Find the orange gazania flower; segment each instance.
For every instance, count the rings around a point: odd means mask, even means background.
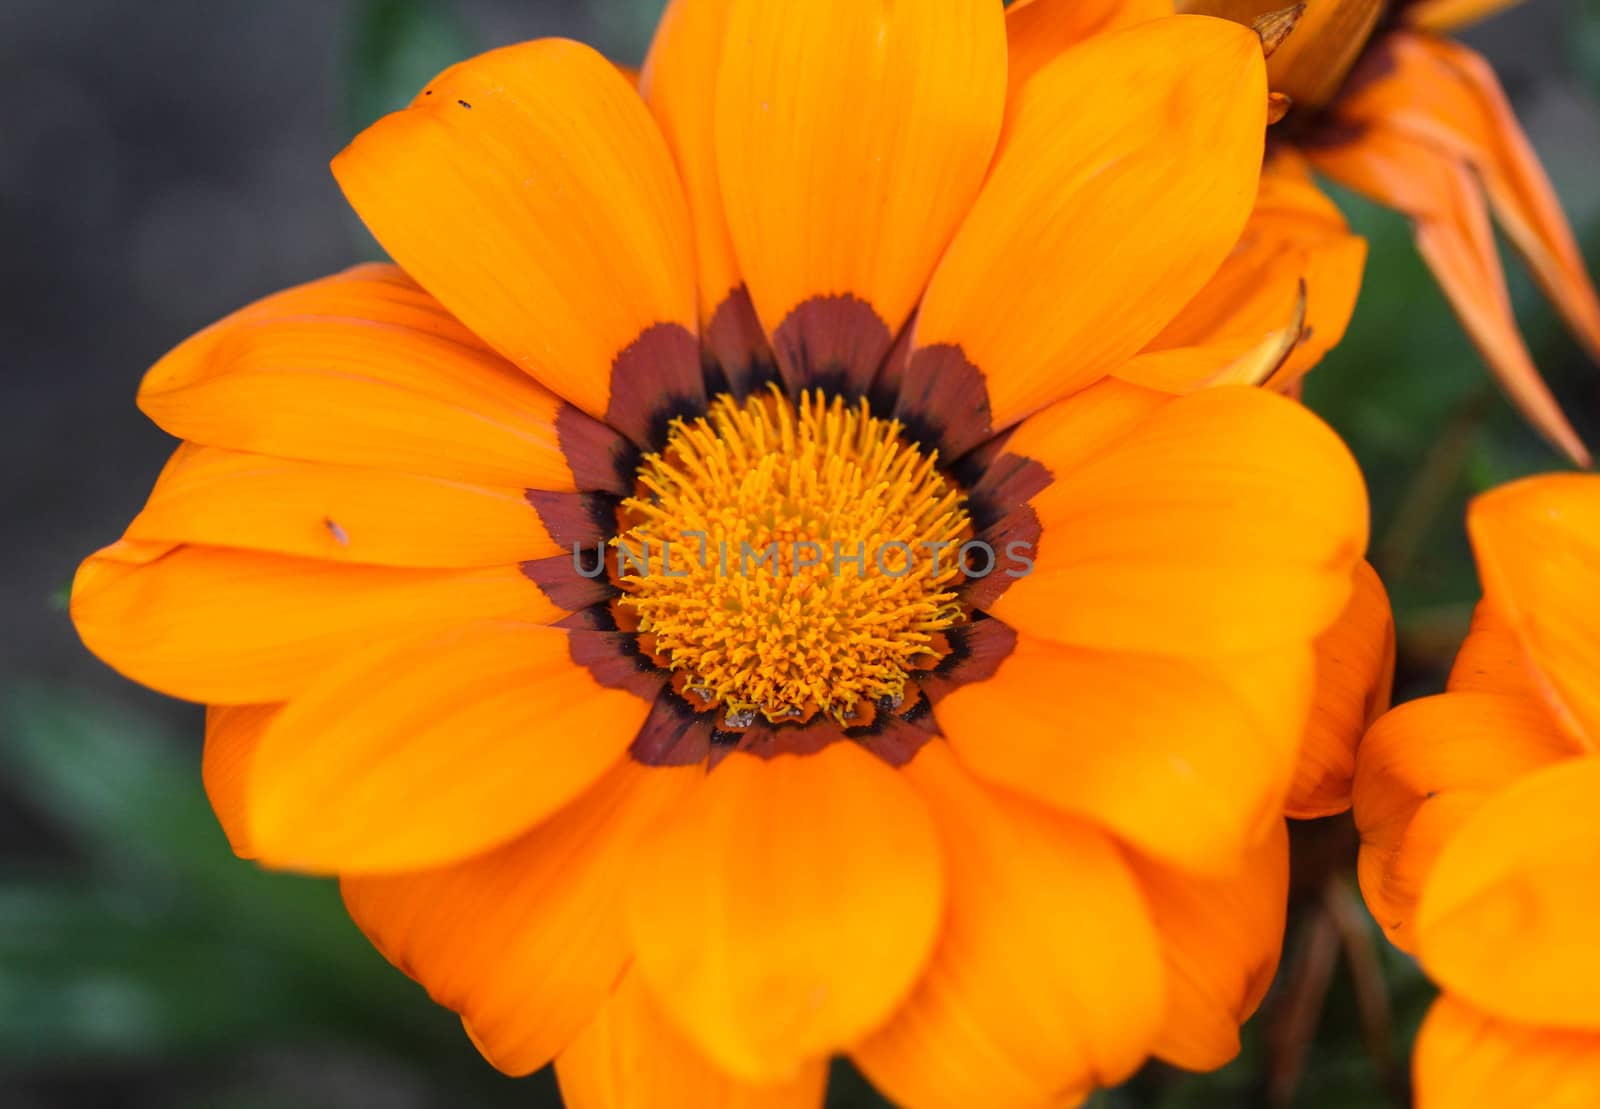
[[[993,1],[678,0],[665,15],[637,92],[599,55],[568,41],[511,46],[458,65],[358,138],[334,165],[348,199],[394,258],[267,298],[181,344],[145,377],[141,407],[183,442],[124,539],[86,560],[74,588],[73,617],[89,647],[134,679],[209,705],[205,783],[236,851],[269,865],[340,876],[349,911],[384,954],[455,1011],[488,1059],[516,1075],[555,1061],[570,1104],[817,1104],[829,1055],[846,1051],[890,1097],[910,1105],[1061,1104],[1126,1076],[1151,1053],[1197,1068],[1228,1059],[1276,964],[1287,876],[1282,816],[1318,674],[1317,643],[1348,607],[1365,540],[1365,496],[1352,460],[1331,432],[1289,399],[1237,385],[1172,394],[1115,377],[1155,342],[1234,250],[1257,196],[1268,91],[1258,38],[1228,21],[1174,16],[1085,40],[1007,91],[1007,20]]]
[[[1381,719],[1364,740],[1359,753],[1354,812],[1362,837],[1360,879],[1370,908],[1396,944],[1416,954],[1444,992],[1420,1032],[1414,1064],[1420,1109],[1456,1109],[1499,1104],[1578,1109],[1600,1105],[1600,965],[1593,936],[1600,909],[1595,877],[1600,871],[1600,489],[1600,477],[1561,475],[1524,480],[1483,495],[1470,507],[1469,524],[1485,592],[1444,694],[1404,704]]]
[[[1412,220],[1417,246],[1472,340],[1517,407],[1543,435],[1581,465],[1590,457],[1541,379],[1515,323],[1490,220],[1490,209],[1590,356],[1600,361],[1600,303],[1554,192],[1487,61],[1443,33],[1509,6],[1510,0],[1308,0],[1292,21],[1293,8],[1273,0],[1177,0],[1179,9],[1262,23],[1270,38],[1286,31],[1268,61],[1270,83],[1287,116],[1272,129],[1270,144],[1280,157],[1307,158],[1317,171]],[[1141,9],[1147,0],[1120,0]]]
[[[1120,379],[1176,393],[1224,383],[1256,384],[1295,393],[1304,374],[1342,338],[1355,305],[1366,255],[1365,241],[1351,234],[1338,208],[1315,186],[1307,160],[1279,144],[1266,157],[1251,218],[1213,279],[1163,329],[1137,357],[1115,371]],[[1021,0],[1006,11],[1011,49],[1009,80],[1014,96],[1052,57],[1088,37],[1172,14],[1172,0]]]

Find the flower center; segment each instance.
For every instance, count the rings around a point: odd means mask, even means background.
[[[704,418],[674,420],[662,452],[645,456],[638,470],[638,493],[622,503],[616,547],[619,623],[636,625],[641,649],[674,673],[674,685],[697,709],[723,708],[722,727],[741,730],[762,717],[774,723],[807,721],[820,712],[845,725],[870,723],[877,702],[898,708],[910,671],[933,667],[948,649],[940,632],[966,617],[956,590],[962,579],[957,549],[972,533],[962,491],[936,469],[936,457],[902,441],[899,422],[873,417],[866,406],[809,392],[795,404],[774,390],[742,401],[719,395]]]

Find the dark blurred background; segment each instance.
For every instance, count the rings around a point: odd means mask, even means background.
[[[82,650],[65,615],[65,592],[78,559],[114,538],[137,510],[172,444],[132,404],[140,373],[176,341],[249,300],[375,255],[375,247],[344,206],[325,164],[361,125],[403,102],[441,67],[478,49],[545,34],[579,37],[621,61],[640,61],[662,0],[161,0],[0,0],[0,70],[13,93],[0,117],[0,360],[5,426],[0,438],[0,810],[0,1107],[412,1107],[551,1104],[553,1082],[504,1080],[479,1061],[454,1021],[368,948],[342,914],[332,884],[260,873],[230,856],[200,791],[200,714],[125,683]],[[1400,622],[1402,698],[1438,689],[1477,591],[1461,520],[1466,497],[1496,482],[1562,465],[1508,411],[1413,252],[1403,220],[1337,194],[1373,249],[1357,318],[1347,341],[1312,375],[1307,399],[1350,440],[1373,488],[1375,560],[1391,588]],[[1493,59],[1596,267],[1600,262],[1600,0],[1537,0],[1461,37]],[[1412,968],[1376,941],[1372,950],[1390,991],[1393,1029],[1365,1034],[1355,1014],[1375,969],[1336,965],[1327,997],[1280,981],[1266,1024],[1321,1023],[1294,1105],[1340,1109],[1399,1104],[1406,1039],[1429,995]],[[1215,1077],[1193,1078],[1154,1070],[1102,1102],[1118,1108],[1263,1105],[1264,1056],[1283,1049],[1256,1027],[1241,1061]],[[1600,446],[1600,379],[1513,264],[1517,312],[1537,358],[1590,446]],[[840,1073],[832,1104],[875,1105],[858,1080]],[[1288,965],[1301,975],[1323,949],[1297,932]]]

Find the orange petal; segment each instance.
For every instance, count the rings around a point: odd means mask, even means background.
[[[562,553],[521,489],[478,485],[421,475],[306,462],[183,444],[163,472],[146,506],[126,530],[129,538],[229,547],[345,562],[408,567],[465,567],[506,565]]]
[[[1515,627],[1492,599],[1485,598],[1475,607],[1468,634],[1457,655],[1450,673],[1447,687],[1449,691],[1479,691],[1511,695],[1537,705],[1545,697],[1536,672]]]
[[[654,114],[673,154],[692,215],[698,273],[700,319],[702,328],[710,324],[715,310],[742,282],[723,211],[721,190],[716,169],[713,129],[716,85],[732,0],[671,0],[660,19],[642,74],[640,92]]]
[[[494,353],[391,265],[361,267],[268,297],[228,317],[178,346],[146,374],[139,393],[140,408],[168,433],[196,443],[290,458],[401,471],[469,482],[558,490],[612,487],[615,475],[585,473],[576,481],[562,442],[580,431],[601,444],[616,437],[552,395]]]
[[[1267,837],[1250,852],[1240,873],[1218,879],[1197,878],[1136,856],[1131,859],[1163,942],[1167,969],[1167,1016],[1154,1052],[1169,1063],[1194,1071],[1212,1071],[1233,1059],[1240,1051],[1239,1028],[1256,1010],[1274,977],[1281,953],[1288,896],[1289,860],[1287,828],[1279,819]]]
[[[1125,437],[1158,410],[1172,402],[1171,395],[1110,377],[1038,412],[1018,425],[1004,443],[1005,452],[1039,461],[1057,481],[1113,451]]]
[[[1497,1019],[1447,995],[1434,1005],[1418,1033],[1414,1059],[1414,1080],[1417,1109],[1482,1109],[1487,1106],[1526,1107],[1530,1109],[1591,1109],[1600,1103],[1600,1034],[1540,1027]]]
[[[1129,868],[1108,838],[1091,826],[990,791],[977,783],[939,741],[925,746],[906,771],[936,816],[948,863],[949,903],[944,930],[927,972],[909,1000],[884,1027],[855,1048],[852,1056],[876,1085],[899,1104],[956,1109],[979,1105],[1037,1106],[1073,1104],[1094,1088],[1122,1081],[1142,1062],[1160,1025],[1164,998],[1159,939]]]
[[[1250,26],[1259,31],[1268,61],[1268,77],[1272,89],[1308,111],[1321,109],[1340,92],[1353,65],[1361,58],[1373,30],[1385,13],[1383,0],[1308,0],[1291,8],[1280,0],[1178,0],[1177,7],[1184,12],[1222,17]]]
[[[1499,221],[1548,296],[1556,303],[1576,335],[1595,360],[1600,360],[1600,304],[1580,250],[1554,190],[1488,62],[1471,49],[1445,38],[1401,31],[1385,37],[1376,62],[1384,67],[1385,78],[1368,82],[1341,106],[1341,115],[1357,122],[1380,117],[1390,126],[1460,158],[1478,172]]]
[[[1332,624],[1349,599],[1353,571],[1366,542],[1366,497],[1356,465],[1336,435],[1300,405],[1257,389],[1228,386],[1190,394],[1160,408],[1112,447],[1057,479],[1030,502],[1043,528],[1031,572],[1010,584],[991,611],[1018,630],[1062,643],[1165,654],[1251,651],[1310,640]],[[1047,444],[1038,461],[1059,476]]]
[[[1279,390],[1300,378],[1342,338],[1355,305],[1366,257],[1366,241],[1350,233],[1339,209],[1315,186],[1303,157],[1283,148],[1267,159],[1253,211],[1237,246],[1200,292],[1146,349],[1118,372],[1119,377],[1176,392],[1219,383],[1269,384]]]
[[[1401,705],[1380,718],[1360,744],[1354,788],[1354,818],[1362,840],[1358,872],[1366,905],[1394,943],[1408,952],[1414,945],[1414,918],[1417,899],[1441,848],[1488,797],[1521,774],[1576,753],[1538,704],[1491,693],[1465,692],[1432,696]]]
[[[1040,69],[1065,49],[1094,36],[1171,14],[1173,9],[1170,0],[1020,0],[1006,7],[1006,26],[1008,45],[1008,100],[1014,100],[1022,86]]]
[[[1317,688],[1285,814],[1296,819],[1313,819],[1343,812],[1350,808],[1357,747],[1368,727],[1389,708],[1395,665],[1395,630],[1388,597],[1374,568],[1364,560],[1358,563],[1350,602],[1335,624],[1316,640]]]
[[[207,796],[234,852],[242,858],[255,857],[249,841],[247,808],[250,768],[261,737],[283,706],[276,704],[261,705],[211,706],[207,707],[202,765],[202,777]]]
[[[804,1064],[792,1078],[775,1084],[752,1084],[736,1078],[712,1064],[663,1017],[638,973],[628,974],[596,1018],[557,1060],[556,1069],[564,1104],[571,1109],[819,1109],[823,1101],[827,1076],[826,1060],[818,1059]]]
[[[388,115],[364,131],[333,163],[334,173],[352,206],[393,258],[488,344],[582,409],[640,437],[647,421],[636,411],[624,420],[613,404],[640,405],[699,387],[693,252],[689,215],[666,142],[632,87],[601,55],[573,41],[546,39],[494,50],[444,71],[405,110]],[[646,399],[624,395],[647,385],[654,395]]]
[[[672,1022],[718,1065],[750,1081],[791,1079],[810,1059],[843,1049],[885,1019],[910,990],[934,943],[945,901],[937,834],[925,807],[896,771],[852,742],[839,742],[814,755],[765,759],[734,752],[719,764],[673,822],[658,829],[633,878],[627,912],[638,967]]]
[[[1363,56],[1371,34],[1386,13],[1384,0],[1308,0],[1293,22],[1291,32],[1274,43],[1268,57],[1269,85],[1306,109],[1320,109],[1341,91],[1353,66]],[[1250,13],[1250,21],[1287,6],[1276,0],[1201,0],[1181,4],[1185,9],[1226,15],[1236,19],[1241,8]]]
[[[773,357],[739,270],[725,215],[715,152],[716,75],[720,70],[731,0],[671,0],[659,22],[644,72],[641,92],[654,113],[673,152],[691,210],[696,245],[701,329],[704,347],[735,394],[743,394],[773,374]]]
[[[1491,797],[1443,848],[1427,880],[1417,914],[1416,939],[1422,964],[1448,991],[1497,1016],[1516,1021],[1600,1031],[1600,950],[1595,943],[1595,923],[1600,917],[1600,819],[1596,818],[1595,799],[1600,796],[1600,757],[1568,759],[1532,772]]]
[[[1014,106],[1008,137],[975,204],[935,272],[919,312],[899,409],[914,427],[930,426],[941,435],[946,452],[957,454],[1024,416],[1114,370],[1155,336],[1200,288],[1234,246],[1255,197],[1264,134],[1266,91],[1259,41],[1248,29],[1220,20],[1173,16],[1091,39],[1064,52],[1027,83]]]
[[[1233,871],[1271,821],[1280,818],[1298,738],[1311,695],[1312,663],[1310,648],[1283,648],[1266,655],[1184,659],[1095,651],[1066,647],[1023,635],[990,679],[959,687],[934,705],[939,726],[963,761],[989,781],[1099,823],[1140,850],[1193,871],[1216,874]]]
[[[288,700],[316,680],[335,662],[353,652],[402,637],[427,634],[481,619],[513,618],[541,624],[565,616],[515,565],[454,571],[344,565],[263,553],[124,540],[89,557],[79,568],[73,587],[70,615],[87,648],[124,675],[169,695],[216,704],[250,704]]]
[[[1469,508],[1468,525],[1486,594],[1503,613],[1532,664],[1538,684],[1563,727],[1590,750],[1600,750],[1600,620],[1590,605],[1573,601],[1600,597],[1600,477],[1556,474],[1528,479],[1501,487],[1476,499]]]
[[[568,632],[534,625],[484,622],[407,645],[355,654],[288,705],[260,741],[250,784],[250,842],[268,865],[317,872],[352,873],[416,869],[454,861],[506,842],[577,796],[622,756],[649,712],[649,702],[627,691],[603,687],[572,658]]]
[[[539,1068],[570,1044],[602,1008],[631,956],[620,912],[623,890],[643,829],[679,802],[698,776],[694,768],[647,768],[625,759],[592,787],[541,824],[497,850],[439,869],[375,877],[345,877],[341,887],[350,916],[390,961],[419,981],[435,1001],[461,1014],[486,1057],[504,1072],[521,1076]]]
[[[1304,332],[1307,313],[1307,293],[1299,275],[1292,275],[1292,284],[1281,285],[1270,277],[1253,289],[1259,294],[1283,293],[1275,323],[1264,330],[1240,321],[1241,333],[1208,336],[1195,344],[1160,349],[1150,348],[1136,356],[1116,372],[1118,378],[1150,388],[1181,394],[1207,387],[1223,385],[1263,385],[1278,377]]]
[[[716,92],[716,149],[728,226],[759,317],[772,338],[782,374],[793,387],[844,379],[861,387],[869,384],[983,179],[998,137],[1004,109],[1006,58],[1003,12],[990,0],[927,0],[911,5],[882,0],[735,0],[729,18],[728,40]]]
[[[1523,416],[1548,440],[1583,465],[1589,455],[1540,376],[1516,326],[1481,183],[1470,166],[1457,155],[1382,121],[1359,123],[1359,136],[1350,141],[1309,150],[1317,168],[1342,184],[1406,215],[1413,223],[1417,247],[1471,339]]]

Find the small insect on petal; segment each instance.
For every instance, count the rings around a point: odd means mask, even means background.
[[[331,518],[324,517],[323,523],[335,541],[342,546],[349,546],[349,536],[340,524]]]

